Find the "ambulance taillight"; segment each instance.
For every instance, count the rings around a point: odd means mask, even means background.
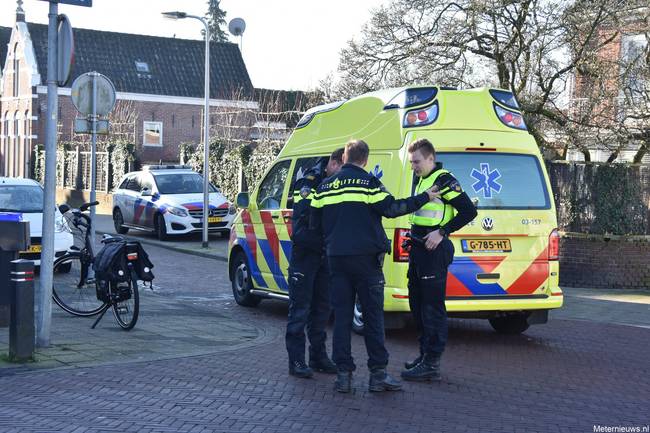
[[[401,228],[397,228],[394,230],[393,247],[393,262],[408,262],[409,256],[409,252],[402,247],[403,242],[407,239],[407,234],[409,234],[410,230]]]
[[[523,119],[522,115],[519,113],[507,110],[501,107],[495,103],[493,103],[494,109],[497,116],[503,124],[509,127],[522,130],[526,130],[527,128]]]
[[[560,236],[557,230],[558,229],[554,229],[549,236],[548,253],[548,261],[555,261],[559,260],[560,246]]]
[[[434,122],[438,117],[439,110],[437,100],[433,104],[428,107],[412,110],[405,113],[403,123],[403,127],[412,127],[428,125]]]

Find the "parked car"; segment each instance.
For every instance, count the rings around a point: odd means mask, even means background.
[[[113,194],[113,216],[114,226],[117,233],[124,234],[130,229],[153,231],[160,240],[166,240],[171,235],[184,234],[201,231],[203,226],[203,176],[183,166],[171,165],[151,165],[144,167],[142,171],[133,172],[126,174]],[[219,191],[214,185],[210,184],[209,203],[208,230],[228,236],[237,209]]]
[[[41,185],[34,180],[19,178],[0,177],[0,212],[13,212],[21,214],[23,221],[29,221],[31,244],[29,250],[20,252],[20,258],[34,261],[36,266],[40,266],[40,261],[42,246],[41,240],[42,232],[43,208],[44,193]],[[54,240],[55,258],[62,256],[73,243],[73,237],[68,230],[60,212],[56,208],[55,221],[55,233]]]

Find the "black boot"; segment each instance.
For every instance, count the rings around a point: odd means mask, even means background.
[[[309,367],[315,371],[324,373],[329,374],[337,374],[337,368],[333,361],[329,357],[325,356],[314,360],[310,358]]]
[[[396,391],[401,390],[402,386],[400,382],[388,374],[385,369],[378,369],[371,371],[369,382],[369,391],[373,392],[392,391]]]
[[[335,381],[335,390],[340,393],[350,393],[352,388],[352,371],[337,371],[337,378]]]
[[[404,380],[413,381],[438,381],[441,379],[440,370],[440,354],[434,355],[425,355],[420,363],[410,369],[401,372],[401,376]]]
[[[413,368],[419,364],[422,360],[423,356],[421,353],[419,356],[412,361],[410,362],[405,362],[405,368],[408,370]]]
[[[301,378],[311,378],[313,375],[313,370],[306,365],[304,361],[290,361],[289,366],[289,374]]]

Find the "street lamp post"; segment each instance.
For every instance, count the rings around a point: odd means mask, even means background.
[[[199,20],[204,25],[205,33],[205,47],[204,92],[204,135],[203,139],[204,143],[203,192],[204,197],[203,201],[202,236],[202,248],[209,248],[208,230],[209,208],[209,91],[210,87],[209,70],[210,30],[207,22],[204,18],[178,11],[164,12],[161,14],[166,18],[174,20],[190,18]]]

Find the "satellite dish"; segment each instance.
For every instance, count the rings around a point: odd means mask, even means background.
[[[245,21],[241,18],[235,18],[230,21],[228,28],[230,33],[235,36],[240,36],[244,33],[246,26]]]

